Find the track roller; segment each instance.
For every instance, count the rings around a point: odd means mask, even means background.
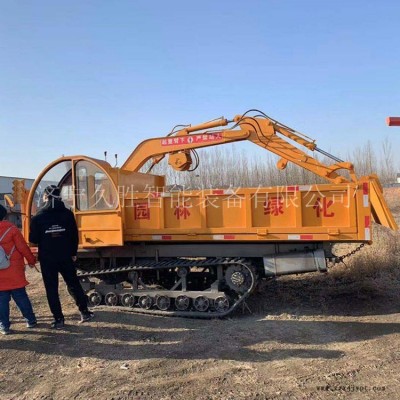
[[[126,293],[121,296],[121,302],[122,306],[131,308],[134,307],[135,303],[135,297],[134,295],[129,293]]]
[[[204,312],[209,308],[210,303],[209,299],[204,296],[199,296],[194,299],[193,304],[194,307],[197,311]]]
[[[113,292],[110,292],[105,295],[105,303],[110,306],[117,306],[119,301],[119,299],[117,294]]]
[[[90,306],[97,306],[101,304],[102,300],[102,295],[98,292],[96,291],[92,291],[92,292],[88,294],[88,301]]]
[[[224,312],[228,310],[230,306],[229,301],[229,299],[225,296],[218,296],[214,301],[214,307],[217,312]]]
[[[190,298],[184,295],[179,295],[175,300],[175,307],[180,311],[184,311],[188,309],[190,304]]]
[[[171,300],[168,296],[162,295],[158,295],[155,300],[156,304],[156,306],[162,311],[167,311],[171,304]]]
[[[141,308],[149,310],[152,307],[153,303],[153,299],[148,295],[144,295],[140,297],[139,298],[138,303]]]

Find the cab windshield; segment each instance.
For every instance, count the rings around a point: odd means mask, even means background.
[[[73,164],[71,160],[67,160],[59,163],[54,166],[45,174],[36,187],[31,209],[31,215],[34,215],[44,206],[45,202],[43,194],[46,187],[50,185],[57,185],[60,189],[61,199],[68,209],[79,211],[90,211],[113,210],[117,208],[119,203],[118,194],[112,182],[105,172],[93,163],[89,161],[82,160],[75,163],[75,185],[73,182],[73,176],[72,172]],[[77,196],[74,200],[74,194]]]
[[[72,169],[72,161],[63,161],[52,168],[46,173],[37,186],[35,190],[33,201],[32,200],[31,215],[33,216],[43,207],[45,203],[43,194],[46,187],[50,185],[55,185],[61,188],[61,198],[67,208],[72,209],[74,204],[73,203]]]

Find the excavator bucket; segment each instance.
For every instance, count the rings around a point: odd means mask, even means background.
[[[377,177],[373,175],[368,177],[369,183],[369,195],[372,215],[375,222],[379,224],[387,227],[393,230],[397,230],[398,228],[397,224],[394,219],[386,201],[383,195],[383,190],[381,186]]]

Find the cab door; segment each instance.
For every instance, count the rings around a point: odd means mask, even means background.
[[[84,247],[94,247],[117,246],[123,245],[123,235],[122,212],[117,187],[115,183],[107,172],[107,168],[108,164],[97,160],[89,159],[79,160],[74,162],[75,198],[75,214],[80,236],[80,244]]]

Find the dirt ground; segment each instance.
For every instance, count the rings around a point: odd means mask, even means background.
[[[375,229],[374,245],[360,251],[360,258],[352,265],[334,266],[329,274],[309,274],[282,278],[262,284],[249,300],[246,308],[225,320],[204,320],[152,317],[135,314],[126,309],[100,307],[95,310],[95,321],[79,325],[77,311],[63,284],[61,290],[67,325],[63,331],[53,331],[48,328],[51,320],[40,276],[36,271],[29,271],[28,276],[31,284],[28,288],[39,322],[38,328],[27,330],[14,305],[12,309],[12,335],[0,337],[0,399],[34,400],[67,399],[121,400],[136,399],[174,400],[241,399],[397,399],[400,386],[400,235],[391,233],[384,229]],[[387,199],[400,223],[399,188],[386,190]],[[355,247],[350,245],[341,247],[342,255]]]
[[[27,330],[15,307],[12,308],[13,335],[0,337],[0,399],[47,399],[257,399],[359,399],[396,398],[400,387],[400,305],[398,294],[389,292],[377,296],[352,287],[336,296],[332,295],[332,281],[316,283],[305,275],[295,279],[284,278],[264,285],[252,298],[248,305],[252,313],[243,309],[228,320],[199,320],[142,316],[121,309],[97,308],[95,320],[87,324],[78,324],[78,314],[62,284],[62,296],[68,325],[63,331],[52,331],[48,329],[50,318],[39,273],[29,271],[29,291],[40,323],[36,329]]]

